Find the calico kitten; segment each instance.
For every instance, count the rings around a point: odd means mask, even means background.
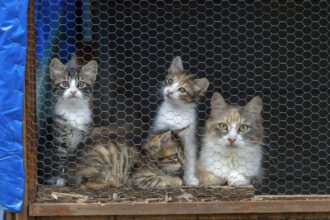
[[[211,115],[206,124],[206,130],[202,146],[200,157],[198,164],[198,172],[199,180],[201,185],[221,185],[227,183],[232,186],[238,186],[251,184],[253,179],[261,177],[262,145],[262,140],[264,135],[261,116],[262,106],[262,100],[258,97],[254,97],[245,107],[234,106],[228,105],[219,93],[215,93],[212,98],[211,103]]]
[[[59,156],[59,163],[54,165],[54,169],[57,170],[55,177],[51,178],[48,182],[58,185],[65,185],[65,175],[68,164],[67,165],[68,159],[74,153],[77,148],[79,143],[83,142],[91,134],[93,123],[93,118],[91,106],[92,96],[92,88],[97,76],[98,68],[96,61],[90,61],[80,69],[78,67],[76,63],[76,57],[73,55],[70,61],[66,65],[62,64],[60,60],[56,58],[52,58],[50,65],[50,76],[53,87],[56,100],[55,108],[52,117],[52,121],[48,131],[52,137],[52,142],[55,153]]]
[[[180,176],[184,159],[183,145],[177,133],[168,131],[150,135],[144,146],[142,152],[135,147],[123,142],[119,142],[109,138],[101,138],[96,145],[81,158],[84,162],[80,164],[76,180],[76,184],[81,185],[86,188],[98,189],[102,189],[114,187],[127,186],[142,188],[150,187],[161,188],[168,186],[179,186],[183,184]]]
[[[186,159],[184,167],[184,183],[187,185],[198,185],[198,180],[195,173],[197,147],[195,138],[197,126],[196,109],[199,98],[204,95],[209,85],[207,78],[194,79],[192,74],[184,70],[182,61],[180,57],[176,57],[172,62],[167,75],[163,92],[164,100],[160,106],[153,124],[153,130],[156,131],[168,129],[173,130],[181,129],[185,127],[189,126],[188,130],[184,138],[185,146],[185,155]]]

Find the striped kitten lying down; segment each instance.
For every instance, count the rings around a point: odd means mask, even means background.
[[[150,135],[143,147],[142,152],[132,145],[125,143],[121,143],[113,139],[107,138],[102,138],[93,146],[91,150],[84,154],[83,160],[79,166],[75,180],[75,184],[80,185],[85,188],[100,189],[115,187],[126,186],[141,188],[153,187],[156,188],[163,188],[169,186],[182,186],[182,174],[184,159],[184,151],[183,144],[181,140],[184,130],[174,132],[170,131],[158,132]]]

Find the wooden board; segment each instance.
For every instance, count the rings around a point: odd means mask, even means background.
[[[330,200],[298,200],[294,201],[290,200],[281,200],[259,201],[255,200],[253,201],[230,201],[208,202],[188,202],[156,203],[83,203],[79,204],[75,203],[35,203],[30,205],[30,214],[34,216],[85,216],[130,215],[186,215],[227,214],[255,214],[278,213],[330,213]]]
[[[26,58],[25,75],[24,98],[24,107],[23,130],[23,150],[25,173],[25,185],[24,198],[22,210],[20,213],[12,215],[12,220],[33,220],[36,218],[29,216],[28,209],[29,202],[34,202],[34,197],[36,181],[36,151],[37,146],[36,125],[36,115],[35,76],[35,39],[34,16],[34,0],[29,0],[28,8],[27,31],[27,49]]]
[[[316,219],[314,220],[326,219],[330,219],[330,214],[316,213],[288,213],[290,214],[250,214],[218,215],[173,215],[161,216],[157,215],[149,216],[71,216],[57,217],[59,216],[51,217],[37,217],[37,220],[236,220],[241,219],[241,220],[245,219],[254,220],[303,220],[310,219],[308,220]]]

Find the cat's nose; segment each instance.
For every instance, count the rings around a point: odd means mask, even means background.
[[[232,146],[236,141],[236,138],[234,137],[228,137],[228,140]]]
[[[167,89],[167,93],[168,95],[172,95],[173,93],[174,92],[170,89]]]
[[[70,93],[74,96],[77,92],[77,90],[70,90]]]

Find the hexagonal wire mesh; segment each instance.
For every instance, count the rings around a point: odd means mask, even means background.
[[[262,183],[257,189],[258,194],[330,194],[329,154],[330,150],[329,115],[329,37],[330,5],[326,0],[313,4],[308,1],[278,3],[277,1],[222,1],[216,4],[212,1],[136,1],[91,1],[89,8],[80,1],[68,1],[66,7],[73,7],[74,14],[64,12],[59,9],[61,3],[52,3],[45,1],[35,1],[36,8],[53,9],[52,13],[42,13],[36,16],[36,23],[43,22],[47,31],[58,31],[57,38],[42,45],[40,39],[36,41],[36,47],[43,56],[59,57],[66,61],[74,51],[85,62],[95,58],[99,65],[99,73],[94,88],[93,98],[94,126],[131,125],[141,130],[137,132],[128,132],[125,137],[141,144],[146,137],[161,100],[160,87],[165,78],[167,69],[174,56],[182,56],[185,69],[200,77],[206,77],[210,83],[207,93],[200,101],[198,107],[198,126],[203,128],[210,112],[210,102],[213,92],[219,91],[229,103],[244,105],[255,95],[262,97],[264,126],[266,130],[263,167],[265,171]],[[38,179],[40,184],[47,178],[45,144],[47,118],[51,115],[54,103],[49,76],[48,66],[50,57],[43,63],[37,59],[37,107],[39,143],[38,162]],[[90,23],[86,23],[86,10],[90,9]],[[52,24],[54,17],[60,22],[58,26]]]

